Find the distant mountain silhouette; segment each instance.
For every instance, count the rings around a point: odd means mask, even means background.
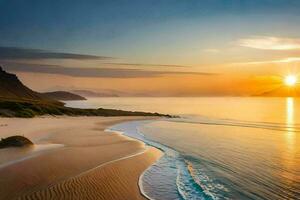
[[[88,97],[116,97],[120,96],[112,92],[108,91],[100,92],[96,92],[88,90],[73,90],[72,92],[81,96]]]
[[[5,72],[0,66],[0,117],[22,117],[26,118],[44,115],[57,115],[80,116],[157,116],[172,117],[174,116],[155,113],[140,112],[130,111],[126,111],[110,109],[105,109],[101,108],[97,109],[83,109],[77,108],[65,107],[63,102],[54,99],[61,98],[77,98],[84,99],[84,98],[74,94],[67,92],[60,91],[44,94],[36,92],[23,85],[16,75]],[[2,141],[0,142],[5,146],[9,142],[9,145],[15,145],[19,138],[10,138],[9,141]]]
[[[85,100],[87,99],[81,96],[70,92],[62,91],[53,91],[55,92],[50,92],[42,93],[44,97],[45,95],[47,98],[51,98],[52,99],[65,101],[72,100]]]
[[[41,94],[30,89],[24,85],[22,83],[15,74],[10,74],[3,70],[1,66],[0,67],[0,98],[13,99],[35,100],[46,100],[48,99]]]
[[[9,72],[4,71],[2,67],[0,65],[0,98],[4,99],[25,100],[51,101],[55,103],[55,100],[85,100],[85,98],[76,94],[70,93],[71,92],[60,91],[41,93],[34,91],[25,86],[18,78],[15,74],[7,73]]]
[[[74,89],[70,92],[89,98],[87,97],[145,97],[154,96],[156,95],[152,95],[146,92],[134,92],[122,91],[110,89],[103,89],[95,91],[83,89]]]

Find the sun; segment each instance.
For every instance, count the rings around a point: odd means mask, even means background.
[[[294,86],[297,82],[297,77],[294,75],[289,75],[285,77],[284,80],[285,85],[290,86]]]

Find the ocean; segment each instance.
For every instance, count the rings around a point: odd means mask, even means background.
[[[86,101],[68,101],[66,106],[90,108],[111,108],[136,111],[145,111],[165,113],[179,116],[181,118],[137,121],[124,123],[113,126],[110,129],[141,140],[164,151],[164,156],[156,163],[147,169],[140,178],[140,187],[145,195],[151,199],[230,199],[300,199],[300,139],[298,135],[300,130],[300,98],[226,97],[204,97],[182,98],[171,97],[165,98],[143,98],[123,97],[121,98],[93,98]]]

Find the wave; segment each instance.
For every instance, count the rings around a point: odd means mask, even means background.
[[[287,131],[300,132],[300,127],[297,123],[292,126],[282,123],[262,122],[248,121],[229,119],[214,119],[202,116],[198,117],[185,117],[174,119],[165,119],[158,121],[151,120],[130,122],[120,124],[113,127],[112,130],[119,131],[128,136],[142,141],[148,145],[161,149],[164,153],[161,159],[147,169],[140,178],[139,184],[142,193],[151,200],[166,199],[183,200],[187,199],[204,200],[210,199],[214,200],[221,199],[234,199],[237,197],[247,199],[257,199],[265,197],[262,192],[258,194],[253,192],[255,188],[250,188],[242,191],[241,188],[245,183],[255,185],[264,185],[266,180],[270,180],[271,177],[265,177],[261,178],[259,174],[253,173],[255,177],[240,177],[240,179],[236,179],[236,174],[240,169],[233,170],[232,166],[217,159],[209,159],[205,156],[194,155],[191,151],[186,153],[177,151],[171,147],[149,139],[145,136],[141,130],[145,131],[144,126],[153,122],[181,123],[196,124],[202,124],[216,126],[232,126],[281,131]],[[267,194],[272,191],[274,192],[274,188],[288,190],[280,185],[273,188],[270,186],[265,185],[262,190]],[[290,191],[292,196],[298,191]],[[271,196],[279,196],[277,193]]]
[[[188,158],[178,152],[170,147],[148,139],[141,133],[139,127],[154,121],[152,120],[147,120],[145,121],[137,121],[118,124],[110,128],[110,130],[121,132],[127,136],[140,140],[149,145],[157,148],[163,151],[164,155],[154,164],[147,169],[141,176],[139,182],[141,192],[148,198],[152,200],[159,199],[186,200],[184,199],[201,200],[220,199],[219,195],[220,189],[224,190],[225,187],[219,184],[215,184],[208,176],[193,169],[193,160],[198,160],[195,158]]]

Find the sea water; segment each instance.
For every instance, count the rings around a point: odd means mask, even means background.
[[[107,98],[91,99],[85,102],[69,102],[69,106],[82,107],[98,107],[157,112],[179,115],[181,118],[139,121],[123,123],[112,127],[113,130],[120,131],[129,136],[142,140],[149,145],[154,146],[164,151],[164,156],[156,163],[146,170],[140,179],[140,186],[144,194],[152,199],[269,199],[300,199],[300,139],[298,135],[300,130],[300,99],[294,98],[236,98],[232,97],[218,98],[202,97],[204,98]]]

